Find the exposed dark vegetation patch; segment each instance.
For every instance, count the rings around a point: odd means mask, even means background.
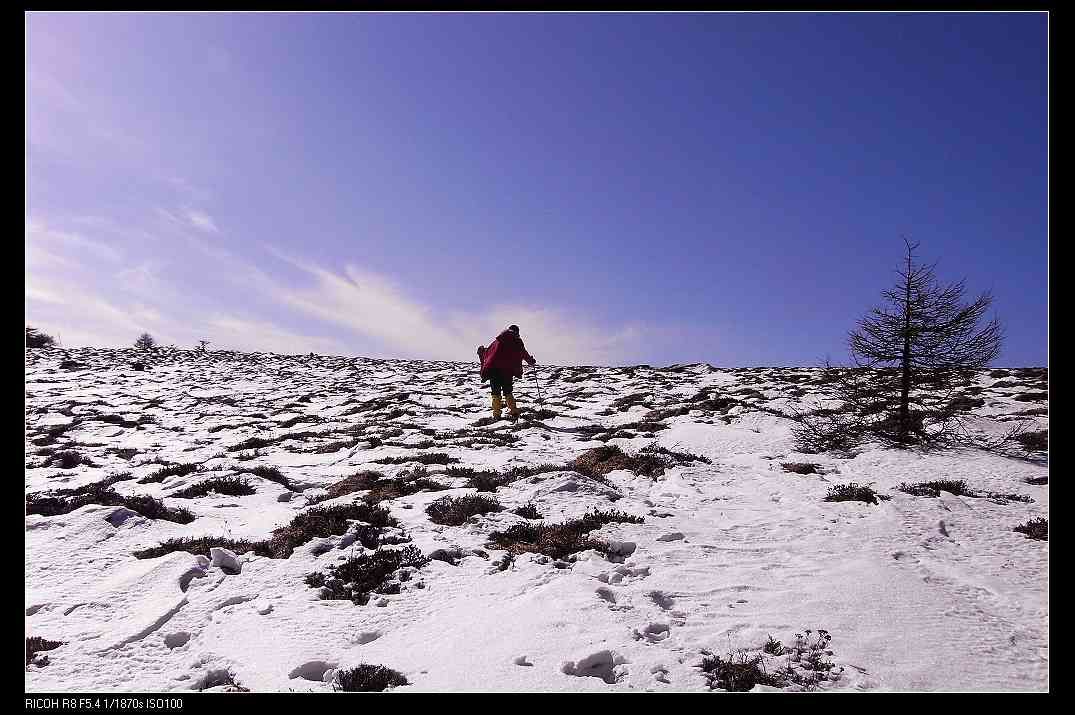
[[[964,412],[972,410],[976,408],[984,406],[985,402],[984,399],[965,396],[960,396],[951,400],[947,406],[948,410],[954,412]]]
[[[64,642],[48,640],[46,638],[35,636],[25,638],[26,652],[26,663],[27,667],[31,663],[38,652],[53,650],[65,644]]]
[[[372,471],[360,471],[330,485],[327,489],[327,494],[321,500],[334,499],[354,492],[368,490],[379,481],[387,479],[386,475],[380,472]]]
[[[46,348],[51,348],[56,347],[56,341],[54,337],[44,333],[30,326],[26,326],[25,333],[25,346],[27,349]]]
[[[404,675],[394,670],[381,665],[360,664],[354,668],[337,670],[332,683],[333,690],[348,692],[380,692],[388,688],[408,685],[409,683]]]
[[[931,497],[938,497],[941,491],[948,492],[955,495],[973,498],[986,498],[1000,504],[1005,504],[1011,501],[1030,502],[1034,499],[1024,495],[972,490],[963,480],[939,480],[912,484],[901,483],[898,487],[899,490],[914,496]]]
[[[672,417],[686,415],[691,411],[691,407],[686,405],[669,407],[656,408],[646,413],[643,417],[644,421],[653,422],[661,421]]]
[[[827,495],[825,496],[824,501],[834,502],[851,501],[860,501],[873,504],[877,504],[879,500],[887,500],[892,497],[876,493],[869,485],[861,485],[853,482],[845,485],[835,485],[831,487]]]
[[[516,524],[503,531],[492,532],[489,536],[488,547],[504,549],[513,555],[528,552],[540,553],[560,560],[574,553],[590,549],[606,552],[608,547],[603,541],[590,538],[588,533],[610,523],[642,523],[644,518],[613,510],[605,512],[595,510],[581,517],[558,524]]]
[[[1027,451],[1044,451],[1048,450],[1048,430],[1022,432],[1014,437]]]
[[[1025,480],[1027,484],[1036,485],[1044,485],[1048,484],[1049,479],[1047,475],[1042,477],[1032,477]]]
[[[804,475],[813,474],[822,474],[821,465],[816,463],[781,463],[781,466],[785,471]]]
[[[451,457],[444,453],[425,453],[421,454],[406,455],[395,457],[387,457],[373,461],[379,464],[404,464],[412,462],[418,462],[425,465],[445,465],[458,462],[458,458]]]
[[[276,440],[256,437],[251,437],[237,444],[227,448],[228,452],[251,450],[259,449],[260,448],[270,446],[276,442]]]
[[[61,469],[73,469],[80,465],[91,466],[97,466],[94,462],[87,457],[74,450],[64,450],[51,454],[47,458],[42,466],[47,467],[57,467]]]
[[[460,497],[443,497],[434,501],[427,507],[426,512],[434,523],[455,526],[462,525],[470,516],[499,512],[505,508],[494,498],[478,495],[468,495]]]
[[[527,519],[539,520],[544,518],[535,505],[532,502],[512,510],[512,513]]]
[[[732,692],[748,692],[757,685],[780,687],[786,684],[775,674],[766,672],[764,655],[758,654],[750,655],[741,648],[725,658],[707,651],[702,651],[703,659],[700,666],[708,682],[710,688],[717,688]]]
[[[676,451],[654,444],[643,447],[640,451],[641,453],[665,458],[674,464],[680,466],[698,462],[706,464],[712,464],[712,461],[707,457],[687,452]]]
[[[208,555],[211,548],[225,548],[237,554],[242,554],[252,550],[259,555],[266,556],[270,555],[263,549],[265,542],[252,542],[248,540],[236,540],[223,537],[205,536],[201,537],[186,537],[169,539],[156,546],[134,551],[132,555],[139,559],[155,558],[179,551],[186,552],[197,555]]]
[[[245,479],[233,476],[227,476],[207,479],[168,495],[177,498],[191,498],[204,497],[211,493],[232,496],[244,496],[254,494],[257,490]]]
[[[785,649],[781,642],[775,639],[770,634],[766,643],[763,648],[764,652],[770,655],[782,655],[785,653]]]
[[[132,510],[149,519],[161,519],[183,524],[192,522],[195,518],[193,514],[185,509],[173,509],[166,507],[162,501],[149,496],[139,495],[128,496],[119,494],[111,488],[111,484],[130,477],[127,472],[79,488],[58,490],[53,492],[28,494],[26,498],[26,513],[47,516],[55,516],[69,513],[88,504],[96,504],[106,506],[122,506]]]
[[[423,466],[407,472],[402,472],[397,477],[380,479],[370,484],[368,493],[362,499],[369,504],[377,504],[383,501],[394,499],[426,491],[443,491],[449,487],[429,478]],[[376,474],[374,471],[367,474]]]
[[[1024,523],[1014,527],[1014,531],[1025,534],[1030,539],[1048,541],[1048,519],[1043,517],[1030,520]]]
[[[391,580],[391,576],[402,568],[420,568],[429,562],[419,549],[413,545],[398,549],[380,549],[353,557],[337,565],[329,565],[326,572],[314,572],[307,575],[304,581],[311,587],[322,589],[319,595],[322,600],[349,600],[358,605],[367,605],[371,593],[399,593],[399,582]]]
[[[574,470],[565,465],[551,464],[542,464],[533,466],[521,465],[511,467],[501,472],[489,470],[477,470],[470,467],[449,467],[444,474],[449,477],[467,479],[466,486],[481,492],[493,492],[500,487],[521,479],[531,477],[539,474]]]
[[[220,537],[204,537],[171,539],[153,547],[134,552],[135,558],[152,558],[176,551],[187,551],[193,553],[207,553],[210,547],[223,547],[241,554],[252,549],[258,555],[274,558],[288,558],[297,547],[313,539],[331,536],[340,536],[347,532],[351,521],[361,521],[376,529],[398,526],[397,522],[385,508],[357,501],[350,504],[312,508],[295,516],[289,524],[275,530],[269,539],[260,541],[236,540]],[[371,531],[367,529],[359,536],[366,542],[371,541]]]
[[[527,411],[524,416],[530,419],[539,420],[551,419],[556,417],[559,415],[555,411],[545,408],[539,408],[539,409]]]
[[[140,479],[137,483],[141,484],[156,483],[163,482],[166,478],[174,476],[184,476],[188,474],[196,472],[200,469],[200,465],[192,463],[170,465],[156,471]]]
[[[357,501],[349,504],[315,507],[299,514],[287,525],[276,530],[266,544],[266,550],[273,558],[288,558],[295,548],[315,538],[343,535],[348,530],[350,520],[357,520],[378,528],[399,526],[397,522],[386,508]]]
[[[815,690],[822,682],[839,680],[844,668],[836,668],[830,657],[833,653],[830,648],[831,636],[826,630],[819,630],[815,639],[811,640],[812,630],[806,630],[805,634],[796,632],[796,643],[787,647],[770,636],[761,653],[749,653],[743,649],[739,649],[723,658],[703,649],[703,660],[700,666],[711,688],[718,688],[732,692],[746,692],[758,685],[780,688],[796,685],[806,690]],[[770,672],[766,667],[766,658],[766,654],[772,657],[786,656],[784,663]]]
[[[1013,400],[1025,402],[1048,401],[1048,392],[1041,392],[1027,392],[1018,394],[1013,397]]]
[[[601,477],[615,470],[624,469],[631,471],[639,475],[653,478],[662,475],[667,465],[663,460],[652,454],[641,454],[637,456],[628,455],[616,445],[607,445],[602,447],[592,448],[568,463],[568,467],[582,474],[592,477]]]
[[[298,491],[276,466],[261,465],[250,468],[243,468],[243,472],[249,473],[264,479],[280,484],[290,491]]]
[[[926,482],[922,482],[911,484],[901,483],[897,488],[901,491],[914,496],[937,497],[943,491],[956,495],[963,495],[972,497],[977,496],[977,492],[973,490],[962,480],[937,480]]]
[[[301,423],[308,423],[317,424],[325,421],[321,417],[313,415],[299,415],[295,417],[278,424],[278,428],[289,428]]]

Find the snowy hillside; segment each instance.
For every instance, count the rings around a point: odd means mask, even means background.
[[[868,448],[851,458],[795,453],[786,410],[809,405],[821,371],[808,369],[717,369],[706,365],[610,368],[540,367],[542,406],[530,374],[517,385],[522,420],[490,423],[488,392],[478,381],[477,364],[159,350],[138,370],[134,350],[28,350],[26,361],[26,489],[43,513],[26,516],[26,636],[52,641],[26,669],[30,691],[248,689],[254,691],[328,691],[334,676],[362,663],[390,667],[407,679],[396,691],[708,691],[703,651],[749,661],[759,654],[768,673],[783,667],[805,681],[821,669],[823,690],[1048,690],[1048,543],[1012,530],[1049,512],[1045,453],[1018,458],[978,451],[927,454]],[[983,431],[998,433],[1020,420],[1047,430],[1044,370],[984,371],[967,401]],[[940,480],[962,480],[979,495],[914,496],[898,486]],[[888,500],[825,502],[831,487],[854,482],[870,486]],[[770,642],[816,641],[819,628],[832,636],[817,652],[782,654]],[[157,546],[183,537],[218,537],[184,551]]]

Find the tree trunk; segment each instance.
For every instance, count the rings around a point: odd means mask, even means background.
[[[901,392],[899,408],[898,429],[898,440],[902,445],[909,442],[910,422],[909,397],[911,382],[911,303],[912,269],[910,249],[909,248],[907,260],[907,273],[905,289],[903,350],[901,360]]]

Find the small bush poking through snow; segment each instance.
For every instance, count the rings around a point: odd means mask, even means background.
[[[914,496],[939,497],[941,490],[955,495],[973,498],[987,498],[997,504],[1006,504],[1010,501],[1027,502],[1032,502],[1033,499],[1024,495],[989,492],[990,491],[980,492],[970,489],[964,481],[941,480],[911,484],[901,483],[898,489]]]
[[[167,477],[176,476],[184,476],[199,470],[199,465],[190,463],[167,466],[144,477],[136,483],[141,484],[156,483],[163,482]]]
[[[589,549],[605,552],[608,547],[604,542],[589,537],[588,533],[610,523],[644,523],[644,518],[613,510],[605,512],[595,510],[581,517],[558,524],[516,524],[503,531],[494,531],[489,536],[488,547],[504,549],[514,555],[527,552],[539,553],[558,559]]]
[[[195,516],[185,509],[170,509],[159,499],[143,495],[124,496],[114,491],[110,485],[118,480],[113,476],[104,480],[78,488],[61,490],[51,493],[34,493],[26,496],[26,513],[47,516],[55,516],[69,513],[88,504],[94,504],[106,506],[123,506],[149,519],[161,519],[183,524],[192,522]]]
[[[806,630],[805,635],[797,632],[795,644],[787,647],[770,636],[761,653],[749,654],[745,649],[740,649],[723,658],[703,649],[703,660],[701,666],[711,688],[720,688],[727,691],[742,692],[748,691],[759,685],[781,688],[795,685],[807,690],[815,690],[823,681],[835,681],[841,677],[843,668],[836,668],[830,658],[833,652],[829,648],[831,637],[826,630],[818,630],[816,639],[811,640],[812,630]],[[766,661],[781,656],[787,656],[783,667],[774,668],[771,672],[766,668]]]
[[[1015,439],[1028,451],[1048,451],[1048,430],[1041,430],[1039,431],[1024,432],[1016,435]]]
[[[170,494],[171,497],[188,499],[206,496],[211,493],[230,496],[242,496],[253,495],[256,491],[246,479],[230,476],[228,477],[221,477],[204,480],[179,491]]]
[[[314,572],[307,575],[305,581],[309,586],[321,589],[320,598],[324,600],[349,600],[358,605],[367,605],[371,593],[399,593],[399,584],[390,582],[391,575],[402,568],[421,568],[429,561],[416,546],[411,545],[401,549],[380,549],[353,557],[337,565],[329,565],[326,573]]]
[[[641,448],[640,453],[661,457],[665,457],[673,462],[674,465],[686,465],[694,462],[698,462],[706,464],[712,464],[712,460],[707,457],[687,452],[682,452],[676,451],[654,444]]]
[[[225,692],[249,692],[249,689],[242,686],[235,680],[234,676],[230,671],[223,669],[218,669],[207,672],[195,687],[196,690],[201,691],[207,690],[213,688],[225,686]]]
[[[470,516],[503,511],[504,507],[494,498],[477,495],[469,495],[460,497],[443,497],[434,501],[427,507],[426,512],[434,523],[455,526],[463,525]]]
[[[94,462],[88,458],[73,450],[66,450],[54,453],[47,458],[43,465],[46,467],[56,467],[67,470],[75,468],[80,465],[92,466],[96,466]]]
[[[367,504],[378,504],[383,501],[394,499],[426,491],[441,491],[447,489],[448,487],[433,480],[426,478],[424,467],[410,472],[404,472],[395,478],[387,478],[378,480],[370,485],[368,493],[362,498]]]
[[[873,504],[877,504],[879,500],[887,500],[892,497],[876,493],[870,486],[853,483],[843,485],[834,485],[823,500],[831,502],[854,501],[860,501]]]
[[[656,477],[663,474],[667,465],[665,461],[651,454],[644,454],[637,456],[631,456],[623,452],[618,446],[611,445],[590,449],[575,459],[568,463],[568,467],[582,474],[592,477],[601,477],[615,470],[623,469],[631,471],[641,476]]]
[[[538,510],[536,506],[532,502],[512,510],[512,513],[527,519],[539,520],[544,518]]]
[[[223,537],[204,536],[198,537],[172,538],[153,547],[135,551],[131,554],[138,559],[156,558],[178,551],[182,551],[197,555],[209,555],[211,548],[225,548],[237,554],[242,554],[252,550],[258,555],[271,556],[268,552],[266,542],[253,542],[246,540],[235,540]]]
[[[267,480],[280,484],[290,491],[297,491],[290,482],[276,466],[260,465],[252,468],[244,468],[241,470]]]
[[[354,692],[379,692],[389,688],[408,685],[408,681],[404,675],[394,670],[381,665],[361,664],[353,668],[337,670],[332,681],[333,691]]]
[[[767,654],[776,656],[785,654],[785,649],[783,645],[780,641],[775,639],[769,634],[768,639],[762,650]]]
[[[34,659],[38,652],[52,650],[65,644],[59,641],[53,641],[37,636],[25,638],[26,648],[26,665],[28,666]]]
[[[724,658],[706,651],[702,651],[703,655],[701,667],[711,688],[718,688],[731,692],[748,692],[757,685],[780,687],[787,684],[774,674],[769,674],[765,668],[765,659],[761,654],[749,655],[741,649]]]
[[[404,464],[412,462],[417,462],[427,465],[446,465],[452,463],[459,462],[458,458],[451,457],[444,453],[422,453],[418,454],[406,455],[395,457],[388,457],[373,461],[379,464]]]
[[[362,521],[374,527],[399,526],[397,522],[386,508],[357,501],[350,504],[336,505],[312,508],[295,516],[288,525],[275,530],[267,545],[270,555],[275,558],[288,558],[297,547],[315,538],[344,535],[352,520]]]
[[[785,471],[804,475],[813,474],[821,474],[820,465],[815,463],[781,463],[781,466]]]
[[[976,492],[972,491],[963,480],[938,480],[934,481],[914,483],[914,484],[901,483],[897,488],[901,491],[914,496],[937,497],[943,491],[956,495],[977,496]]]
[[[1037,518],[1028,521],[1015,527],[1014,531],[1025,534],[1030,539],[1048,541],[1048,518]]]

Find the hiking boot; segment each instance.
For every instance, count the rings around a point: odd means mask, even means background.
[[[520,411],[517,406],[515,400],[513,396],[507,396],[507,405],[509,409],[509,413],[512,419],[516,419],[520,416]]]
[[[492,404],[493,418],[496,420],[500,420],[502,413],[502,404],[500,396],[492,396]]]

